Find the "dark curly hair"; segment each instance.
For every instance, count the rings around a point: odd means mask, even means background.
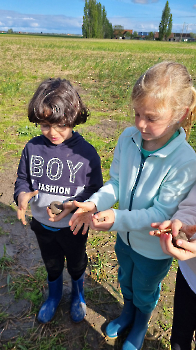
[[[72,128],[76,125],[86,122],[89,113],[88,109],[84,106],[80,97],[78,93],[68,80],[64,79],[56,78],[49,78],[42,82],[37,89],[29,104],[28,109],[28,115],[29,121],[35,123],[40,124],[46,122],[52,124],[56,124],[63,123],[67,126]]]

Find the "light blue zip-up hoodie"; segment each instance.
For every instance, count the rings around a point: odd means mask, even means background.
[[[115,214],[115,222],[109,231],[117,231],[124,243],[131,246],[138,253],[148,258],[157,259],[168,259],[168,255],[164,254],[160,245],[159,238],[149,235],[151,222],[161,222],[171,218],[176,211],[179,203],[185,198],[196,180],[196,155],[193,149],[186,141],[186,135],[183,128],[179,128],[180,134],[167,145],[154,153],[143,159],[141,151],[141,144],[142,140],[141,133],[134,127],[130,127],[125,129],[119,138],[114,154],[114,158],[110,170],[110,180],[97,192],[92,195],[88,200],[94,202],[99,212],[110,208],[119,200],[119,209],[113,209]]]

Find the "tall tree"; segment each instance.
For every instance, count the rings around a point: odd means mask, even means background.
[[[82,30],[83,37],[90,38],[112,38],[113,36],[112,24],[108,21],[106,14],[105,7],[101,5],[101,2],[97,3],[96,0],[85,0],[84,12]]]
[[[165,5],[164,9],[162,13],[162,16],[161,21],[159,27],[159,40],[167,40],[170,35],[172,31],[172,14],[170,12],[169,2],[167,1]]]

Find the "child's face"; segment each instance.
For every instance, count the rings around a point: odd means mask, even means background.
[[[149,144],[153,146],[154,145],[156,149],[163,147],[171,137],[176,130],[176,125],[172,121],[172,111],[169,107],[162,112],[160,112],[158,108],[157,101],[153,98],[146,98],[141,104],[140,106],[135,107],[135,124],[138,130],[141,132],[145,145]]]
[[[72,137],[72,134],[73,128],[68,127],[63,124],[56,124],[42,123],[41,125],[40,123],[41,130],[43,135],[50,140],[53,144],[57,145],[62,143],[63,141],[67,140]]]

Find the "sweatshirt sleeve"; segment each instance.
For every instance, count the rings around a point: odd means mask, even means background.
[[[34,191],[30,178],[30,172],[28,164],[28,157],[27,146],[25,146],[25,147],[23,150],[20,161],[17,173],[17,179],[15,183],[14,194],[14,199],[16,203],[17,205],[18,203],[17,199],[20,192],[29,192]]]
[[[184,223],[190,225],[196,225],[196,183],[192,188],[187,197],[179,204],[177,212],[176,212],[172,218],[172,220],[174,219],[178,219]]]
[[[119,140],[116,147],[115,147],[113,160],[110,169],[110,180],[105,183],[103,187],[101,187],[99,191],[93,194],[89,199],[89,201],[92,201],[96,206],[98,211],[102,211],[110,208],[118,201],[119,197],[119,165],[120,143],[120,137]]]
[[[102,175],[100,158],[97,153],[96,150],[95,152],[89,163],[89,164],[86,176],[86,183],[82,192],[79,193],[74,199],[80,202],[82,202],[88,199],[91,195],[99,190],[99,189],[103,184],[103,180]]]

